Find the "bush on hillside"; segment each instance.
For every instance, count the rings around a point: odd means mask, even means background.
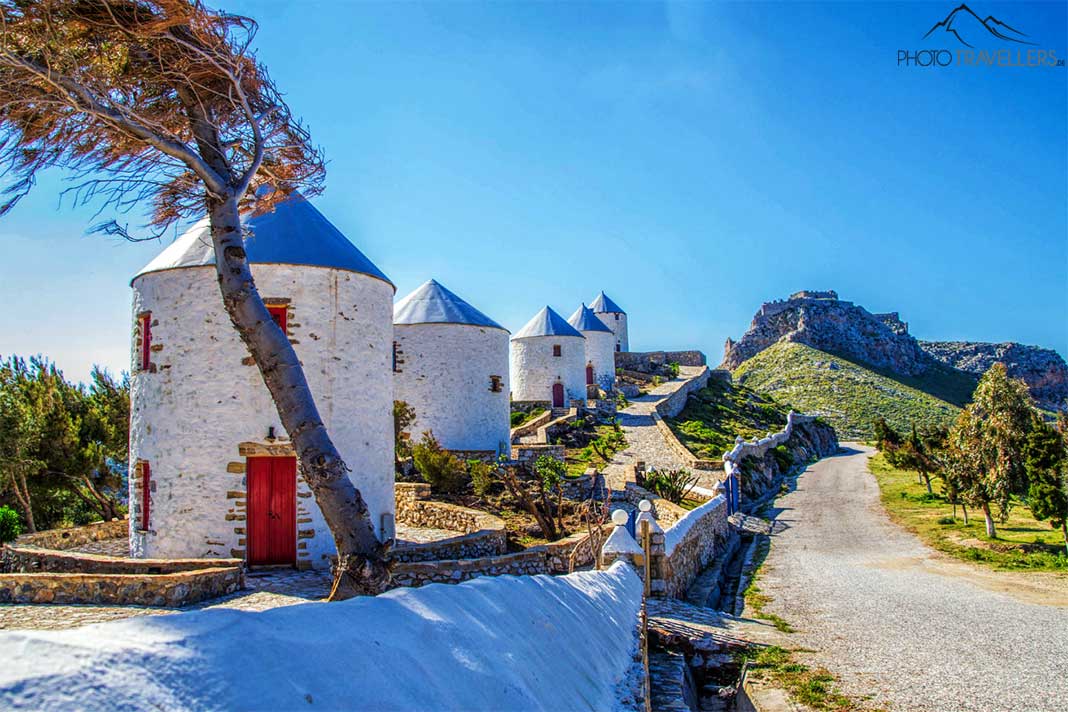
[[[460,493],[470,479],[463,462],[453,454],[443,449],[430,430],[423,434],[421,441],[412,448],[412,456],[416,469],[433,490],[445,493]]]

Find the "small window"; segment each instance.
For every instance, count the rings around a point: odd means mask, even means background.
[[[140,334],[141,338],[140,359],[140,370],[145,371],[150,370],[151,362],[151,323],[152,317],[151,312],[146,312],[140,316]]]
[[[618,313],[614,315],[614,319],[617,321],[619,321],[619,319],[620,315]]]
[[[151,471],[149,461],[140,461],[141,477],[141,530],[149,531],[150,525],[151,499]]]
[[[399,368],[399,361],[398,356],[399,350],[399,346],[398,342],[394,341],[392,347],[392,371],[396,373],[401,372]]]
[[[621,346],[618,342],[615,349],[617,353],[618,352],[621,352]]]
[[[562,354],[561,349],[561,345],[557,344],[553,344],[553,356],[556,357],[561,357]]]
[[[493,392],[502,392],[503,388],[503,385],[501,376],[495,375],[491,375],[490,378],[491,384],[489,389]]]
[[[284,305],[267,305],[267,308],[272,318],[282,331],[285,333],[287,332],[287,307]]]

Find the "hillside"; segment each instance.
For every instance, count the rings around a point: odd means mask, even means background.
[[[684,409],[675,417],[665,421],[684,445],[698,457],[717,459],[734,446],[735,438],[739,435],[747,439],[763,437],[768,433],[780,430],[785,426],[789,409],[766,396],[743,386],[732,385],[711,377],[706,388],[697,391],[690,396]]]
[[[808,414],[820,415],[830,422],[843,438],[870,438],[872,419],[882,416],[896,429],[905,430],[914,422],[950,422],[959,410],[956,406],[919,388],[949,393],[959,392],[961,385],[952,371],[911,378],[909,384],[846,359],[823,352],[804,344],[781,341],[761,351],[734,370],[735,381],[741,386],[768,395],[776,401]]]
[[[1056,351],[1013,342],[997,343],[969,342],[942,342],[920,341],[920,346],[932,356],[948,366],[979,376],[997,362],[1005,364],[1010,377],[1023,379],[1039,406],[1051,410],[1064,408],[1068,395],[1068,365]]]

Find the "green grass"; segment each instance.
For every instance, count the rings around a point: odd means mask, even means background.
[[[792,633],[796,630],[781,617],[765,610],[765,607],[772,599],[762,592],[758,585],[759,571],[770,550],[770,539],[763,535],[758,542],[754,557],[755,564],[753,573],[743,594],[746,606],[756,618],[770,622],[775,628],[785,633]]]
[[[530,421],[546,412],[546,409],[542,408],[534,408],[528,412],[520,411],[511,411],[510,416],[510,428],[516,428]]]
[[[568,477],[574,478],[583,475],[590,466],[602,471],[608,462],[598,455],[592,446],[587,444],[580,447],[570,447],[565,444],[565,463]],[[591,432],[587,432],[581,440],[590,440],[611,433],[614,428],[610,425],[595,425]],[[624,439],[624,450],[626,446],[626,440]]]
[[[788,693],[793,700],[815,710],[841,712],[872,709],[838,692],[835,679],[827,670],[820,668],[812,668],[797,661],[794,652],[778,646],[768,646],[746,654],[743,658],[749,662],[749,675],[755,679],[762,680],[767,679]]]
[[[959,401],[968,387],[963,379],[937,368],[923,378],[903,379],[886,375],[859,364],[798,343],[779,342],[745,362],[734,371],[735,381],[804,413],[821,416],[831,424],[842,438],[866,438],[871,436],[872,421],[883,416],[891,426],[900,431],[910,429],[913,423],[950,423],[960,410],[957,405],[920,390],[919,386]]]
[[[1068,558],[1060,531],[1051,528],[1048,523],[1035,520],[1023,503],[1015,500],[1006,523],[995,520],[997,539],[986,537],[982,511],[969,509],[969,523],[965,526],[961,508],[957,506],[955,518],[952,506],[939,494],[940,484],[937,480],[932,483],[936,494],[928,494],[924,485],[919,484],[916,473],[891,468],[881,454],[870,459],[869,468],[879,484],[882,502],[892,520],[916,534],[933,548],[962,560],[983,564],[996,569],[1043,571],[1068,571]]]
[[[707,387],[691,395],[685,407],[677,417],[665,421],[683,444],[698,457],[717,459],[734,446],[735,437],[739,435],[745,438],[762,437],[768,432],[776,432],[785,426],[788,409],[768,397],[748,388],[728,384],[711,377]]]

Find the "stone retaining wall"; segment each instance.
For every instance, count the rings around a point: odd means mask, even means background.
[[[522,464],[532,463],[542,456],[547,455],[561,461],[565,461],[565,447],[561,445],[537,444],[512,445],[512,459]]]
[[[511,442],[515,442],[517,438],[535,434],[541,427],[553,420],[553,415],[550,408],[529,421],[511,429],[510,434]]]
[[[10,573],[74,573],[97,574],[152,575],[168,574],[212,568],[230,568],[243,566],[243,560],[237,559],[133,559],[16,545],[7,545],[0,556],[0,570]]]
[[[244,588],[244,569],[240,566],[209,568],[150,576],[139,574],[61,573],[18,573],[0,574],[0,603],[107,604],[180,607],[223,596]]]
[[[575,566],[585,566],[594,562],[588,535],[580,533],[548,544],[535,547],[516,553],[471,559],[461,559],[405,562],[396,565],[392,572],[395,586],[420,586],[431,583],[457,583],[481,576],[554,574],[565,574],[570,572],[570,558],[572,551],[579,550]]]
[[[16,541],[17,546],[35,547],[45,549],[66,550],[93,542],[129,537],[129,519],[118,519],[107,522],[98,522],[78,527],[48,530],[20,536]]]
[[[406,562],[459,559],[472,559],[503,554],[507,549],[505,525],[502,519],[490,514],[456,505],[428,500],[431,493],[430,485],[423,483],[395,483],[396,521],[413,526],[461,532],[461,536],[431,542],[404,544],[393,549],[392,558],[397,561]]]
[[[727,500],[721,494],[689,512],[665,532],[664,561],[661,574],[664,582],[664,595],[675,598],[683,597],[700,572],[716,559],[727,554],[736,544],[737,533],[727,519]]]
[[[615,363],[617,368],[640,371],[654,369],[666,364],[677,363],[682,366],[706,366],[707,360],[703,352],[696,350],[682,351],[626,352],[615,352]]]

